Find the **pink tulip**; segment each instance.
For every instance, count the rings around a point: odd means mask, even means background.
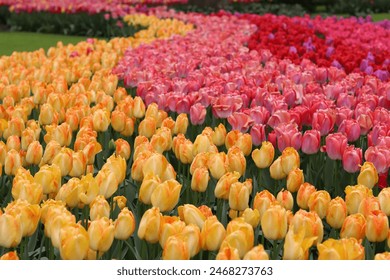
[[[351,119],[353,116],[353,110],[350,109],[346,107],[339,107],[341,108],[336,108],[336,120],[335,124],[338,126],[346,119]]]
[[[204,123],[206,115],[206,108],[202,105],[199,103],[197,103],[191,107],[190,110],[190,120],[193,125],[199,125]]]
[[[228,95],[223,95],[219,97],[218,97],[212,105],[212,111],[214,116],[218,118],[225,118],[225,119],[233,113],[240,109],[242,106],[243,102],[240,96]]]
[[[355,96],[349,94],[344,92],[339,95],[337,99],[337,106],[340,107],[354,108],[357,101],[356,100]]]
[[[329,134],[333,129],[335,122],[336,117],[334,112],[332,110],[326,109],[328,110],[320,110],[316,111],[313,115],[312,126],[312,128],[320,131],[321,136],[323,136]]]
[[[275,131],[271,131],[268,135],[268,141],[272,143],[273,147],[276,148],[277,146],[277,137]]]
[[[276,136],[277,140],[278,150],[282,151],[287,147],[292,147],[297,150],[301,149],[302,139],[302,135],[297,126],[295,123],[290,123],[288,124],[279,124],[275,129]]]
[[[359,123],[361,130],[361,135],[365,135],[370,131],[373,126],[373,121],[372,114],[362,114],[357,117],[357,122]]]
[[[338,129],[338,132],[344,133],[347,136],[348,142],[353,142],[359,139],[361,131],[359,123],[357,121],[352,119],[348,120],[346,118],[340,125]]]
[[[328,156],[333,160],[341,160],[343,156],[344,150],[346,149],[348,140],[346,136],[344,134],[340,133],[334,133],[328,135],[325,140],[326,142],[326,151]]]
[[[381,108],[383,107],[378,107],[374,110],[373,115],[373,121],[374,125],[378,124],[379,123],[389,123],[390,119],[390,114],[388,110],[389,109]]]
[[[262,124],[256,124],[254,125],[253,125],[250,131],[250,134],[252,138],[252,141],[253,145],[258,146],[264,141],[266,140],[265,128],[266,126]]]
[[[387,161],[390,156],[389,153],[390,153],[388,148],[384,148],[379,146],[370,146],[365,152],[364,157],[366,161],[372,162],[377,170],[378,173],[384,173],[388,171],[389,165]]]
[[[291,118],[289,112],[285,110],[280,110],[272,114],[267,123],[270,127],[275,129],[280,124],[284,124],[289,123]]]
[[[253,125],[254,122],[251,117],[244,113],[240,112],[235,112],[227,118],[228,122],[232,127],[232,130],[236,130],[240,131],[244,133],[247,132],[250,126]]]
[[[265,107],[261,106],[255,106],[257,107],[253,107],[244,111],[246,113],[253,119],[255,124],[265,124],[267,123],[270,116],[270,114],[268,110]]]
[[[303,153],[308,154],[314,154],[318,152],[320,148],[321,140],[320,132],[317,130],[312,129],[314,130],[309,130],[305,131],[303,136],[302,139],[302,146],[301,148]]]
[[[370,139],[371,143],[372,144],[368,146],[377,145],[378,145],[380,137],[387,136],[390,131],[388,125],[387,125],[384,123],[379,123],[375,125],[374,125],[371,131],[369,132],[368,136]]]
[[[309,122],[310,117],[310,113],[309,108],[304,105],[301,105],[294,107],[289,110],[291,120],[295,122],[298,126],[300,128],[303,126],[307,126],[311,124],[310,120]]]
[[[360,166],[362,163],[362,150],[359,148],[355,148],[352,144],[351,146],[347,146],[344,151],[342,158],[343,169],[349,173],[354,173],[360,170]]]

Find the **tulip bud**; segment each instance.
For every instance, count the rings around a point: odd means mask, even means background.
[[[186,204],[178,207],[178,213],[180,217],[180,219],[184,221],[187,225],[192,224],[198,226],[201,230],[206,219],[206,218],[203,214],[196,206],[190,204]]]
[[[319,216],[322,220],[326,215],[329,203],[331,200],[330,194],[326,191],[322,190],[320,191],[316,191],[312,193],[309,197],[308,202],[308,206],[310,211],[315,211]]]
[[[121,156],[123,158],[127,161],[130,157],[131,151],[130,145],[127,141],[120,138],[115,141],[115,153],[117,156]]]
[[[263,232],[264,236],[268,239],[273,240],[279,240],[284,238],[287,232],[287,216],[286,209],[279,205],[273,205],[267,209],[264,213],[261,219],[261,225]]]
[[[133,113],[134,117],[138,118],[139,119],[143,118],[145,116],[145,112],[146,110],[145,105],[142,99],[138,96],[137,95],[134,99],[133,109]]]
[[[367,218],[371,211],[376,210],[381,210],[379,200],[377,197],[372,197],[374,196],[370,197],[363,198],[359,206],[358,211],[358,212],[362,214]]]
[[[323,225],[321,219],[316,212],[308,212],[304,210],[300,210],[295,213],[295,214],[291,222],[291,226],[292,224],[296,233],[302,228],[306,229],[305,230],[305,237],[316,237],[314,244],[318,244],[322,242],[323,238]]]
[[[4,166],[4,170],[5,174],[10,175],[15,175],[17,171],[22,165],[22,160],[20,154],[16,150],[12,149],[10,150],[9,150],[5,159]]]
[[[167,240],[163,248],[162,259],[165,260],[188,260],[191,258],[190,257],[185,240],[179,235],[171,235]]]
[[[88,229],[88,234],[90,242],[90,248],[96,251],[101,252],[105,252],[109,250],[112,244],[114,238],[115,228],[111,220],[106,217],[102,217],[102,218],[92,221]]]
[[[373,210],[366,218],[367,223],[366,226],[366,238],[371,242],[381,242],[385,240],[386,240],[389,230],[389,222],[387,217],[382,211],[378,210]]]
[[[258,210],[256,209],[246,208],[243,213],[241,217],[243,218],[245,222],[251,225],[252,225],[253,228],[255,228],[259,225],[260,221],[260,214]]]
[[[200,167],[196,169],[195,170],[192,177],[191,184],[191,189],[194,191],[201,192],[205,192],[207,188],[209,180],[209,173],[206,167]]]
[[[342,226],[346,217],[347,217],[347,210],[345,201],[340,197],[336,197],[336,198],[331,200],[329,203],[326,215],[326,220],[329,225],[333,228],[336,229],[340,229]]]
[[[126,115],[123,111],[115,110],[114,110],[111,115],[111,125],[114,131],[118,132],[122,132],[125,128],[125,121],[127,116]]]
[[[156,186],[152,193],[151,198],[151,202],[154,207],[159,207],[160,211],[164,212],[173,210],[177,203],[178,203],[182,186],[180,183],[173,179],[170,179]]]
[[[240,182],[236,182],[232,184],[231,183],[229,194],[229,204],[230,208],[235,210],[242,211],[249,207],[249,197],[251,192],[251,188],[249,188],[244,184]]]
[[[315,154],[319,151],[321,142],[321,138],[320,133],[318,130],[313,130],[306,130],[302,138],[302,146],[301,148],[303,153],[308,154]]]
[[[79,191],[79,197],[80,201],[84,204],[89,204],[96,198],[99,193],[99,187],[98,183],[91,173],[90,173],[85,176],[82,176],[81,180],[79,182],[79,188],[78,193]]]
[[[59,153],[55,156],[52,163],[55,164],[60,167],[61,171],[61,176],[65,176],[69,174],[69,173],[72,169],[73,163],[73,153],[71,149],[67,148],[62,148]]]
[[[141,121],[139,125],[138,130],[139,135],[141,135],[146,137],[149,139],[155,134],[157,126],[157,123],[155,118],[147,117]]]
[[[378,199],[380,204],[380,209],[388,216],[390,216],[390,188],[383,188],[378,195]]]
[[[270,176],[275,180],[279,180],[284,179],[287,175],[288,174],[284,173],[283,168],[281,162],[281,157],[278,157],[271,165],[269,169],[270,173]]]
[[[300,158],[298,153],[295,149],[291,147],[288,147],[284,149],[280,158],[281,158],[281,164],[284,174],[289,174],[290,171],[300,167]]]
[[[61,147],[59,143],[57,141],[53,140],[48,143],[47,143],[42,159],[42,163],[45,164],[52,164],[52,162],[55,156],[61,151]]]
[[[237,218],[229,222],[226,229],[226,237],[222,243],[220,251],[224,247],[228,245],[234,247],[238,249],[240,257],[241,258],[253,247],[254,241],[254,232],[253,227],[249,224],[245,222],[243,218]]]
[[[202,245],[201,245],[203,250],[214,251],[219,249],[223,240],[224,239],[226,235],[226,231],[224,227],[218,220],[216,216],[211,216],[206,219],[203,225],[201,232],[201,241]]]
[[[297,229],[292,225],[291,225],[286,235],[284,244],[283,257],[284,260],[308,260],[309,249],[317,239],[317,236],[306,236],[306,230],[304,227],[300,227]]]
[[[177,234],[181,232],[182,232],[185,227],[185,223],[175,216],[176,217],[167,216],[163,216],[162,220],[161,229],[159,236],[159,242],[162,248],[164,248],[165,244],[169,237]]]
[[[228,172],[228,168],[227,155],[223,152],[219,152],[221,153],[208,153],[209,155],[207,163],[207,165],[210,171],[210,173],[213,178],[218,180],[224,175]]]
[[[294,203],[293,197],[290,191],[286,190],[281,190],[277,195],[276,199],[280,204],[283,207],[287,210],[292,210]]]
[[[357,214],[352,214],[346,217],[346,218],[343,223],[340,233],[340,237],[343,238],[353,237],[357,239],[358,240],[363,240],[365,237],[366,224],[366,220],[364,216],[359,213],[355,213]]]
[[[193,224],[192,224],[185,226],[185,227],[182,232],[181,232],[177,235],[185,241],[187,249],[189,253],[190,257],[192,257],[199,253],[199,252],[201,248],[201,235],[199,227]]]
[[[121,210],[114,224],[115,230],[114,237],[119,240],[126,240],[132,235],[135,230],[136,222],[133,213],[126,207]]]
[[[15,247],[16,247],[20,244],[23,234],[23,229],[21,223],[21,215],[18,215],[14,216],[6,213],[2,214],[0,210],[0,246],[8,248]]]
[[[73,152],[72,155],[72,167],[69,173],[69,176],[74,177],[80,177],[85,174],[86,170],[87,163],[87,159],[85,155],[82,151],[77,151],[79,152]]]
[[[243,259],[246,260],[269,260],[269,257],[267,253],[264,249],[263,245],[260,244],[260,245],[254,247],[249,251],[246,253]]]
[[[102,195],[98,195],[90,204],[90,215],[91,221],[99,219],[103,217],[105,217],[109,218],[110,214],[110,206],[107,201]]]
[[[320,244],[317,245],[319,253],[318,259],[321,260],[364,260],[365,256],[364,248],[359,241],[354,238],[349,238],[337,240],[331,238]]]
[[[256,193],[253,204],[253,209],[257,209],[260,215],[260,220],[261,220],[264,213],[271,205],[272,203],[276,201],[275,197],[267,190],[263,190],[263,191]]]
[[[117,191],[119,183],[118,178],[114,172],[107,166],[103,166],[103,167],[98,173],[95,178],[97,184],[99,188],[99,194],[103,195],[106,199],[110,197]]]
[[[358,148],[356,148],[353,146],[347,146],[344,151],[343,153],[342,162],[344,170],[348,172],[349,173],[354,173],[358,171],[359,167],[362,162],[362,149]]]
[[[93,126],[94,130],[99,132],[103,132],[107,130],[110,123],[110,113],[108,110],[104,109],[98,109],[93,113],[92,117],[93,119]]]
[[[0,257],[0,260],[19,260],[19,258],[16,251],[12,251],[7,253],[6,253]]]
[[[40,145],[39,141],[33,141],[28,147],[26,157],[26,161],[28,164],[32,164],[37,165],[39,164],[42,158],[43,153],[43,149],[41,143]]]
[[[252,158],[258,168],[265,168],[269,167],[272,163],[274,158],[275,151],[274,146],[270,143],[272,142],[264,141],[262,144],[260,149],[257,149],[253,150],[252,154]]]
[[[240,258],[239,253],[237,249],[229,245],[226,246],[222,248],[222,246],[216,257],[216,260],[240,260]]]
[[[161,213],[160,212],[159,208],[155,207],[154,207],[144,212],[139,225],[138,232],[138,237],[145,240],[150,243],[155,243],[159,241],[159,237],[161,226],[163,222],[163,218]]]
[[[287,178],[287,182],[286,184],[287,190],[293,193],[298,191],[300,187],[304,182],[304,179],[303,170],[302,170],[298,168],[293,170],[292,170],[288,173]]]
[[[174,134],[176,135],[180,133],[185,134],[187,131],[187,127],[188,129],[189,122],[187,114],[181,113],[181,115],[180,113],[176,119],[175,125],[173,131]]]
[[[241,176],[245,173],[246,167],[246,160],[244,155],[240,148],[236,146],[234,146],[228,150],[227,156],[226,161],[227,159],[228,171],[231,171],[229,172],[237,171],[240,175]]]
[[[346,195],[345,200],[347,207],[348,213],[351,214],[358,213],[358,211],[360,204],[363,199],[367,197],[372,196],[372,190],[363,185],[358,185],[354,186],[346,186],[345,190]]]
[[[68,207],[73,208],[79,205],[80,201],[79,194],[79,185],[80,179],[76,178],[71,178],[67,183],[62,186],[56,196],[56,200],[61,200],[65,202]]]
[[[222,124],[220,124],[216,127],[215,127],[213,132],[211,136],[213,141],[214,145],[219,146],[223,145],[225,143],[225,139],[227,134],[225,126]]]
[[[357,179],[359,185],[364,185],[370,189],[372,189],[374,186],[378,181],[378,174],[375,167],[373,163],[366,161],[360,169],[360,172]]]
[[[217,199],[218,198],[228,200],[229,198],[230,188],[232,184],[238,182],[238,180],[240,176],[238,172],[229,172],[225,174],[218,180],[218,181],[215,188],[214,193]]]
[[[210,153],[200,153],[196,155],[193,160],[190,167],[190,173],[193,174],[194,174],[195,169],[199,168],[200,167],[206,167],[207,169],[208,165],[209,157]]]
[[[299,187],[297,195],[297,202],[298,206],[302,209],[307,210],[309,209],[308,202],[310,195],[316,191],[315,187],[312,185],[306,182],[307,183],[304,183]]]
[[[60,247],[59,247],[62,260],[81,260],[86,258],[88,253],[89,247],[89,237],[87,232],[84,227],[79,224],[69,224],[63,227],[60,232]]]

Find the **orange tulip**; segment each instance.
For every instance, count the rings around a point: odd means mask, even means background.
[[[123,158],[127,161],[130,158],[131,150],[130,144],[125,140],[120,138],[115,141],[115,153],[117,156],[121,156]]]
[[[188,117],[186,114],[182,113],[181,114],[180,113],[176,119],[175,125],[173,129],[173,133],[176,135],[181,133],[184,134],[188,131],[187,130],[189,123]]]
[[[6,253],[0,257],[0,260],[19,260],[19,258],[16,251],[11,251],[7,253]]]
[[[155,118],[149,117],[144,117],[146,118],[142,120],[139,125],[138,130],[139,135],[145,136],[146,137],[150,139],[155,133],[156,131],[157,126],[157,122]]]
[[[385,240],[387,238],[389,230],[389,222],[387,217],[382,211],[378,210],[374,210],[370,212],[366,218],[367,223],[366,226],[366,238],[371,242],[381,242]]]
[[[244,154],[239,147],[235,146],[234,146],[229,149],[227,154],[226,161],[228,169],[228,171],[232,172],[237,171],[240,175],[241,176],[245,173],[246,167],[246,160]]]
[[[200,167],[208,167],[208,162],[210,155],[210,153],[198,153],[194,158],[191,164],[190,169],[190,173],[193,174],[194,174],[195,169],[199,168]]]
[[[346,218],[343,223],[340,233],[340,237],[343,238],[355,237],[357,240],[361,240],[365,238],[366,225],[366,221],[365,217],[361,214],[359,213],[355,213],[357,214],[352,214],[346,217]]]
[[[194,191],[201,192],[205,192],[207,188],[209,180],[209,173],[207,168],[205,167],[200,167],[196,169],[195,168],[191,181],[191,189]]]
[[[17,200],[9,203],[5,209],[5,213],[14,216],[16,219],[20,214],[20,221],[23,231],[23,236],[29,236],[33,235],[37,228],[40,219],[41,211],[39,205],[35,204],[32,205],[25,200]]]
[[[354,186],[346,186],[345,191],[346,195],[345,200],[347,207],[348,212],[349,214],[353,214],[358,213],[358,210],[361,202],[364,198],[372,196],[372,190],[363,185],[358,185]]]
[[[26,157],[26,162],[29,164],[33,164],[38,165],[42,159],[43,151],[42,145],[38,142],[40,141],[33,141],[28,147]]]
[[[294,227],[295,233],[297,233],[297,235],[302,227],[305,231],[305,237],[316,237],[314,241],[314,244],[318,244],[322,242],[324,230],[323,229],[323,224],[320,217],[319,216],[316,212],[308,212],[304,210],[300,209],[302,210],[297,211],[292,219],[291,223]]]
[[[302,170],[298,168],[295,169],[290,171],[287,176],[287,182],[286,184],[287,190],[293,193],[298,191],[300,187],[304,182],[304,179],[303,170]]]
[[[0,246],[8,248],[14,247],[18,246],[21,241],[23,234],[23,230],[21,222],[21,214],[14,216],[10,214],[0,212]]]
[[[157,152],[162,154],[165,151],[169,151],[172,147],[172,137],[171,132],[168,128],[164,127],[160,127],[151,138],[150,143],[152,146]],[[192,155],[192,148],[191,150],[191,157]]]
[[[292,210],[293,208],[294,202],[293,197],[290,191],[288,190],[281,190],[277,195],[276,199],[280,204],[282,206],[287,210]]]
[[[110,113],[108,110],[104,109],[98,109],[93,113],[92,117],[93,119],[93,126],[94,130],[99,132],[103,132],[107,130],[110,123]]]
[[[113,199],[113,201],[120,210],[121,210],[126,207],[127,203],[127,198],[124,196],[115,196]],[[113,208],[114,210],[115,206],[114,204]]]
[[[17,171],[22,165],[22,159],[20,155],[16,150],[12,149],[10,150],[9,150],[5,159],[4,166],[4,170],[5,174],[10,175],[15,175]]]
[[[300,158],[298,153],[295,149],[291,147],[288,147],[284,149],[281,156],[281,164],[283,171],[285,174],[289,174],[290,171],[299,168],[300,164]]]
[[[240,260],[239,252],[238,252],[237,248],[232,247],[227,244],[228,245],[222,248],[222,246],[216,257],[216,260]]]
[[[227,155],[223,152],[219,152],[221,153],[208,153],[208,158],[207,165],[210,171],[211,176],[214,178],[219,180],[220,178],[228,172],[228,168]]]
[[[380,210],[380,203],[378,198],[372,196],[370,197],[363,198],[359,206],[358,211],[358,212],[362,214],[366,217],[370,214],[371,211],[376,210]]]
[[[257,209],[260,215],[260,221],[265,211],[269,208],[272,203],[276,201],[275,197],[268,191],[267,190],[263,190],[263,191],[256,193],[253,204],[253,209]]]
[[[133,116],[139,119],[143,118],[146,110],[145,105],[142,99],[138,96],[137,95],[134,99]]]
[[[84,227],[79,224],[73,223],[75,224],[69,224],[63,227],[60,232],[60,255],[63,260],[81,260],[86,258],[89,250],[89,237],[87,232]]]
[[[321,191],[317,191],[312,193],[309,197],[308,202],[308,206],[310,211],[315,211],[319,216],[322,220],[326,215],[329,204],[331,200],[330,194],[326,191],[322,190]]]
[[[333,228],[336,229],[340,229],[342,226],[347,216],[347,210],[345,201],[340,197],[337,197],[333,199],[329,203],[326,215],[326,220],[329,225]]]
[[[215,188],[214,193],[217,199],[218,198],[228,200],[229,198],[230,188],[232,184],[238,182],[238,180],[240,176],[238,172],[229,172],[225,174],[218,180],[218,181]]]
[[[74,177],[80,177],[85,174],[86,170],[87,163],[87,159],[85,155],[82,151],[77,151],[79,152],[73,152],[72,155],[72,167],[69,173],[69,176]]]
[[[308,202],[310,195],[316,191],[315,187],[309,183],[305,182],[299,187],[297,195],[297,202],[298,206],[302,209],[307,210],[309,209]]]
[[[73,152],[71,149],[67,148],[61,148],[61,150],[57,153],[53,159],[52,163],[55,164],[60,167],[61,171],[61,176],[65,176],[69,174],[69,173],[72,169],[73,163]]]
[[[167,240],[163,248],[162,259],[165,260],[189,260],[190,258],[187,245],[185,240],[179,235],[171,235]]]
[[[52,164],[52,162],[55,157],[61,150],[61,146],[57,141],[53,140],[51,140],[46,146],[42,159],[42,164]]]

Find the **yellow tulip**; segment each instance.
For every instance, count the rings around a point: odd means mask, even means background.
[[[156,186],[151,195],[151,202],[154,207],[158,207],[162,212],[169,211],[173,210],[177,204],[179,200],[180,193],[182,186],[179,182],[173,179],[165,181]]]
[[[261,219],[261,225],[263,232],[264,236],[268,239],[273,240],[280,240],[284,238],[287,232],[288,223],[287,222],[287,216],[286,209],[279,205],[273,205],[267,209],[264,213]]]
[[[228,169],[228,171],[232,172],[236,171],[240,174],[240,178],[245,172],[246,168],[246,160],[244,154],[238,146],[234,146],[229,149],[227,154],[226,161]]]
[[[374,210],[370,212],[366,218],[366,238],[371,242],[380,242],[384,241],[387,238],[389,230],[389,223],[388,218],[382,211],[378,210]]]
[[[63,260],[82,260],[86,258],[88,254],[89,248],[89,237],[87,232],[84,227],[79,224],[68,224],[61,229],[60,236],[60,255]]]
[[[189,260],[190,256],[188,250],[187,245],[184,239],[179,235],[171,235],[167,240],[163,248],[162,257],[163,260]]]
[[[197,226],[198,226],[201,230],[203,226],[206,219],[205,215],[195,206],[191,204],[185,204],[183,205],[178,207],[178,212],[180,219],[186,223],[187,225],[192,224],[196,225]]]
[[[259,225],[260,221],[260,214],[258,210],[256,209],[254,209],[248,208],[244,210],[241,217],[245,219],[244,220],[245,222],[250,224],[254,228],[255,228]]]
[[[210,171],[211,176],[215,179],[219,180],[224,175],[228,172],[228,167],[227,156],[224,152],[216,153],[208,153],[208,155],[207,166]]]
[[[281,164],[283,171],[285,174],[289,174],[290,171],[299,168],[300,164],[300,158],[298,153],[295,149],[291,147],[288,147],[284,149],[281,156],[280,155],[281,160]]]
[[[297,202],[298,206],[302,209],[307,210],[309,209],[308,202],[310,195],[316,191],[315,187],[309,183],[305,182],[299,187],[297,195]]]
[[[201,237],[202,249],[205,250],[212,251],[219,250],[220,247],[222,242],[226,235],[226,231],[223,225],[218,220],[216,216],[211,216],[206,219],[202,228],[201,233]]]
[[[200,167],[196,169],[195,168],[191,181],[191,189],[194,191],[201,192],[205,192],[207,188],[208,184],[210,178],[209,173],[206,167]]]
[[[227,244],[227,246],[221,248],[218,253],[216,257],[216,260],[240,260],[239,252],[238,252],[237,248],[229,246],[229,244]]]
[[[238,180],[240,176],[238,172],[229,172],[225,174],[224,174],[218,181],[215,188],[214,193],[217,198],[228,200],[229,198],[230,188],[232,184],[238,182]]]
[[[225,142],[225,140],[227,133],[225,126],[223,124],[219,124],[218,126],[214,128],[212,135],[211,133],[212,140],[214,144],[214,145],[219,146],[223,145]]]
[[[159,208],[155,207],[152,207],[152,208],[146,211],[145,212],[142,217],[139,225],[138,232],[138,237],[145,240],[150,243],[155,243],[159,241],[159,238],[161,227],[163,223],[163,217],[161,213],[160,212]]]
[[[346,195],[345,200],[347,206],[347,210],[349,214],[353,214],[358,213],[358,210],[361,202],[364,198],[368,197],[373,196],[372,191],[372,190],[367,187],[363,185],[356,185],[354,186],[346,186],[345,190]]]
[[[340,197],[337,197],[333,199],[329,203],[326,215],[326,220],[329,225],[333,228],[336,229],[340,229],[342,226],[346,217],[347,217],[347,210],[345,201]]]
[[[1,210],[0,213],[0,246],[8,248],[15,247],[17,247],[20,243],[23,236],[23,230],[21,222],[21,216],[20,214],[15,216],[5,213],[1,213]]]
[[[99,219],[102,217],[106,217],[109,218],[110,214],[110,206],[106,199],[105,199],[103,195],[99,195],[90,203],[89,208],[90,206],[90,217],[91,221]]]
[[[390,216],[390,188],[383,188],[378,195],[378,197],[380,205],[380,209],[388,216]]]
[[[115,238],[121,240],[125,240],[129,238],[133,233],[135,230],[136,222],[133,213],[126,207],[122,209],[114,223],[115,230],[114,235]]]
[[[304,182],[304,179],[303,170],[297,168],[290,171],[287,176],[287,182],[286,184],[287,190],[293,193],[298,191],[300,187]]]
[[[288,190],[281,190],[277,195],[276,199],[280,204],[282,206],[287,210],[292,210],[293,208],[294,202],[293,197],[290,191]]]
[[[275,151],[275,150],[271,142],[265,141],[261,145],[260,149],[254,149],[251,156],[255,164],[258,168],[268,168],[272,163],[274,159]]]
[[[343,238],[355,237],[357,240],[362,240],[365,238],[366,224],[366,220],[364,216],[360,213],[358,213],[347,216],[344,221],[340,232],[340,237]]]
[[[164,248],[165,244],[169,237],[177,234],[183,231],[184,228],[186,224],[177,217],[175,215],[174,217],[168,216],[163,216],[161,228],[161,231],[159,235],[159,242],[162,248]]]
[[[115,228],[111,220],[106,217],[102,217],[102,218],[92,221],[89,226],[88,230],[88,234],[90,243],[89,245],[91,249],[100,252],[105,252],[109,250],[111,246],[114,239]]]
[[[246,260],[269,260],[269,257],[263,246],[261,244],[254,247],[249,251],[246,253],[243,259]]]
[[[286,235],[284,243],[283,258],[285,260],[307,260],[309,252],[308,253],[309,248],[313,245],[317,238],[316,236],[306,236],[305,229],[302,227],[297,230],[294,227],[294,225],[291,225]]]
[[[322,191],[316,191],[314,192],[309,196],[308,203],[309,210],[317,213],[322,220],[326,215],[329,204],[331,200],[330,194],[326,191],[324,190],[320,190]]]
[[[319,254],[318,259],[321,260],[363,260],[365,257],[364,251],[364,247],[354,238],[349,238],[337,240],[331,238],[320,244],[317,245]]]
[[[390,252],[385,252],[381,253],[377,253],[374,258],[374,260],[390,260]]]
[[[13,216],[16,218],[20,214],[20,222],[22,226],[23,230],[23,236],[29,236],[33,235],[36,230],[37,229],[41,214],[41,210],[38,204],[33,204],[33,205],[24,200],[19,199],[10,203],[9,203],[5,209],[5,213]]]
[[[316,212],[307,212],[307,211],[301,209],[301,210],[297,211],[292,219],[291,223],[294,227],[295,233],[298,233],[303,227],[305,234],[304,238],[305,237],[316,237],[314,243],[315,244],[321,243],[323,239],[323,235],[324,233],[322,220]]]
[[[253,204],[253,209],[257,209],[260,215],[260,221],[265,211],[269,208],[272,203],[276,201],[275,197],[268,191],[267,190],[263,190],[263,191],[256,193]]]
[[[251,188],[252,186],[249,187],[243,183],[239,182],[234,182],[236,183],[231,184],[229,194],[229,204],[230,208],[235,210],[242,211],[249,207],[249,197],[251,193],[252,189]]]
[[[360,172],[358,176],[357,181],[359,185],[363,185],[369,188],[370,189],[372,189],[378,181],[379,177],[376,169],[373,163],[365,161],[361,168],[360,167]]]

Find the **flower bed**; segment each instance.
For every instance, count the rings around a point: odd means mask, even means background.
[[[151,15],[128,15],[123,22],[147,27],[130,38],[116,38],[109,41],[91,39],[73,46],[60,44],[47,52],[19,53],[0,58],[0,128],[1,133],[0,152],[1,173],[0,247],[2,258],[49,259],[381,259],[389,258],[389,189],[387,184],[389,143],[388,128],[390,89],[389,81],[364,72],[348,73],[336,67],[318,66],[307,58],[294,62],[275,53],[276,49],[250,50],[248,42],[259,31],[250,16],[185,14],[156,8]]]

